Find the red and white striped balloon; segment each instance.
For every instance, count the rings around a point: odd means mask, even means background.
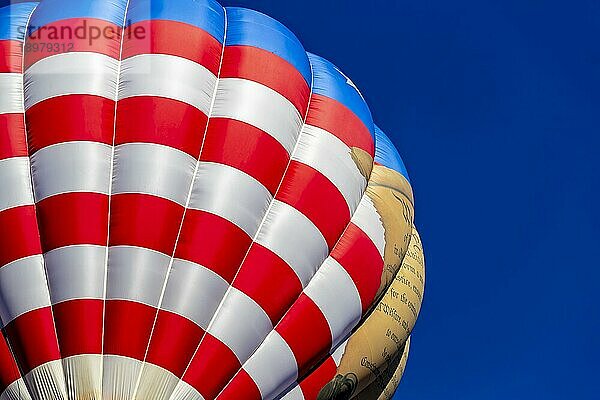
[[[380,288],[386,242],[384,222],[366,191],[374,161],[405,176],[407,172],[384,134],[375,127],[366,103],[352,82],[328,61],[306,52],[296,37],[280,23],[258,12],[240,8],[224,8],[212,0],[47,0],[11,2],[0,9],[0,325],[0,399],[173,399],[272,399],[283,395],[342,343],[366,316]]]

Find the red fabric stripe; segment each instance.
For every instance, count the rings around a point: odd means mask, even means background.
[[[143,361],[145,355],[156,313],[156,309],[152,307],[139,303],[122,300],[107,300],[105,306],[104,329],[104,354],[123,356]]]
[[[331,344],[331,332],[327,321],[318,307],[304,292],[275,329],[283,338],[290,347],[295,356],[301,376],[305,369],[312,366],[325,354],[330,350]]]
[[[0,333],[0,394],[3,393],[6,388],[15,381],[19,379],[21,376],[11,352],[5,339],[2,333]]]
[[[221,78],[242,78],[260,83],[270,88],[284,96],[297,108],[301,115],[305,115],[310,94],[310,89],[301,73],[291,64],[282,58],[269,51],[254,46],[225,46],[224,57],[221,72]]]
[[[201,343],[199,348],[183,378],[183,380],[192,386],[202,394],[206,400],[213,399],[228,381],[242,366],[235,355],[227,346],[211,335],[207,333]]]
[[[148,20],[133,24],[127,28],[123,44],[122,58],[124,59],[141,54],[163,54],[172,55],[188,59],[204,66],[216,76],[218,72],[222,49],[221,43],[208,33],[197,27],[177,21],[167,20]]]
[[[132,193],[134,194],[116,194],[112,196],[111,205],[111,217],[110,246],[128,245],[141,247],[158,251],[169,256],[173,253],[175,243],[183,215],[184,207],[167,199],[149,195]]]
[[[0,160],[13,157],[22,157],[28,155],[26,137],[23,114],[0,114]]]
[[[25,257],[42,253],[39,237],[35,207],[34,205],[16,207],[0,212],[0,266],[3,266],[11,262]]]
[[[189,209],[184,220],[176,252],[175,257],[197,263],[215,272],[228,282],[231,282],[251,243],[252,239],[241,229],[231,222],[219,216],[207,212]]]
[[[101,19],[87,18],[71,18],[50,23],[32,32],[27,38],[25,48],[25,69],[42,59],[55,55],[71,52],[92,52],[106,55],[115,59],[119,59],[119,55],[121,39],[121,28],[112,23]]]
[[[374,140],[369,130],[359,118],[348,108],[336,100],[317,94],[313,94],[310,105],[310,109],[306,119],[307,124],[321,128],[336,136],[350,147],[356,147],[364,150],[372,156],[374,156]]]
[[[13,353],[24,375],[25,375],[37,367],[48,362],[60,359],[60,356],[51,307],[40,308],[20,316],[6,326],[5,331],[10,342]]]
[[[115,145],[137,142],[159,144],[171,147],[187,153],[195,159],[199,156],[200,148],[207,121],[206,115],[194,107],[179,101],[165,98],[145,96],[122,99],[118,103]]]
[[[242,291],[258,303],[269,316],[274,326],[280,319],[302,291],[302,285],[297,276],[284,260],[268,249],[254,242],[233,284],[238,289]]]
[[[337,367],[332,357],[327,357],[322,364],[303,379],[300,383],[300,387],[304,396],[305,400],[316,400],[319,393],[322,388],[336,376],[337,372]]]
[[[250,376],[245,370],[240,370],[233,380],[232,380],[217,398],[217,400],[237,400],[241,399],[248,400],[262,400],[261,394],[256,384]]]
[[[69,245],[86,244],[105,246],[107,241],[108,201],[108,196],[103,194],[80,192],[74,192],[54,196],[44,199],[37,204],[40,232],[44,252]]]
[[[373,301],[380,284],[384,265],[383,260],[377,248],[370,238],[357,226],[351,223],[338,243],[330,255],[340,263],[349,274],[356,286],[360,294],[363,312],[370,306]]]
[[[251,125],[239,121],[222,118],[211,118],[201,158],[204,161],[210,161],[232,166],[259,180],[273,195],[277,189],[289,160],[289,155],[281,144],[270,135]]]
[[[113,138],[115,101],[98,96],[75,94],[57,97],[45,100],[35,105],[26,111],[26,117],[29,145],[31,154],[40,149],[53,144],[71,141],[93,141],[112,145]]]
[[[168,370],[178,377],[182,376],[201,339],[204,331],[193,322],[179,315],[160,309],[151,340],[146,361],[159,366]]]
[[[285,174],[282,184],[275,198],[292,206],[309,218],[325,237],[330,249],[332,249],[348,223],[351,216],[347,203],[338,188],[320,172],[305,164],[293,160]]]
[[[102,300],[88,299],[78,299],[57,304],[53,306],[55,323],[59,340],[61,355],[63,358],[75,355],[84,354],[102,354],[103,310],[104,303]]]
[[[23,51],[22,42],[14,40],[0,40],[0,73],[22,73],[22,55]]]

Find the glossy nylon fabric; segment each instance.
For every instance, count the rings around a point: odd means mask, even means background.
[[[390,141],[373,123],[367,104],[353,82],[326,59],[307,53],[293,33],[276,21],[258,12],[240,8],[224,8],[212,0],[48,0],[5,5],[0,8],[0,179],[5,190],[0,194],[0,317],[6,341],[0,343],[0,399],[158,399],[275,398],[354,330],[380,293],[386,230],[374,202],[365,195],[374,161],[406,175],[406,170]],[[316,330],[301,338],[306,323]],[[348,310],[335,311],[342,302]]]

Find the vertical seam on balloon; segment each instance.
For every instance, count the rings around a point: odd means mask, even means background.
[[[189,206],[197,173],[201,162],[201,158],[208,130],[210,119],[212,115],[216,99],[224,57],[225,46],[227,37],[227,12],[225,7],[222,7],[224,12],[224,35],[218,69],[206,123],[204,130],[202,141],[195,168],[192,178],[178,232],[174,245],[172,253],[159,299],[153,324],[145,351],[143,363],[138,376],[132,398],[134,400],[136,399],[140,384],[143,371],[146,364],[146,360],[158,318],[159,312],[161,309],[164,296],[168,283],[183,225]]]
[[[105,255],[105,262],[102,304],[102,316],[101,353],[100,356],[101,361],[100,376],[100,396],[103,396],[104,388],[104,363],[105,359],[104,352],[105,326],[106,304],[107,290],[109,255],[110,226],[111,214],[111,206],[114,166],[116,130],[119,88],[121,75],[123,49],[128,10],[131,0],[127,0],[124,11],[120,42],[118,67],[115,90],[115,101],[113,123],[113,131],[111,155],[108,195],[107,233]]]
[[[37,204],[35,200],[34,184],[31,157],[29,153],[29,146],[27,130],[27,122],[25,116],[25,51],[26,47],[25,45],[28,35],[27,34],[32,17],[39,4],[38,2],[33,8],[29,15],[26,23],[22,46],[21,71],[22,75],[23,109],[24,132],[27,149],[28,161],[29,159],[31,194],[34,204],[36,219],[36,223],[38,230],[38,238],[41,246],[41,236],[39,230],[39,223],[37,211]],[[48,294],[48,299],[50,303],[50,310],[52,317],[52,323],[57,346],[60,357],[58,361],[62,360],[60,348],[54,315],[54,306],[52,300],[47,268],[46,265],[45,256],[42,248],[41,253]],[[30,392],[30,391],[26,384],[25,377],[21,371],[23,381],[28,392],[31,397],[35,397]],[[63,377],[66,381],[66,375],[61,361],[61,368]],[[12,349],[7,339],[7,343],[12,353]],[[68,396],[67,392],[62,394],[64,394]]]

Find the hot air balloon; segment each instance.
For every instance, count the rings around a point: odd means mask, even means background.
[[[422,248],[414,227],[414,200],[406,168],[390,139],[375,125],[366,102],[354,83],[328,60],[307,52],[290,30],[264,14],[244,8],[224,8],[213,0],[47,0],[0,2],[0,328],[0,400],[114,400],[344,399],[393,392],[406,361],[407,341],[420,310],[424,284]]]

